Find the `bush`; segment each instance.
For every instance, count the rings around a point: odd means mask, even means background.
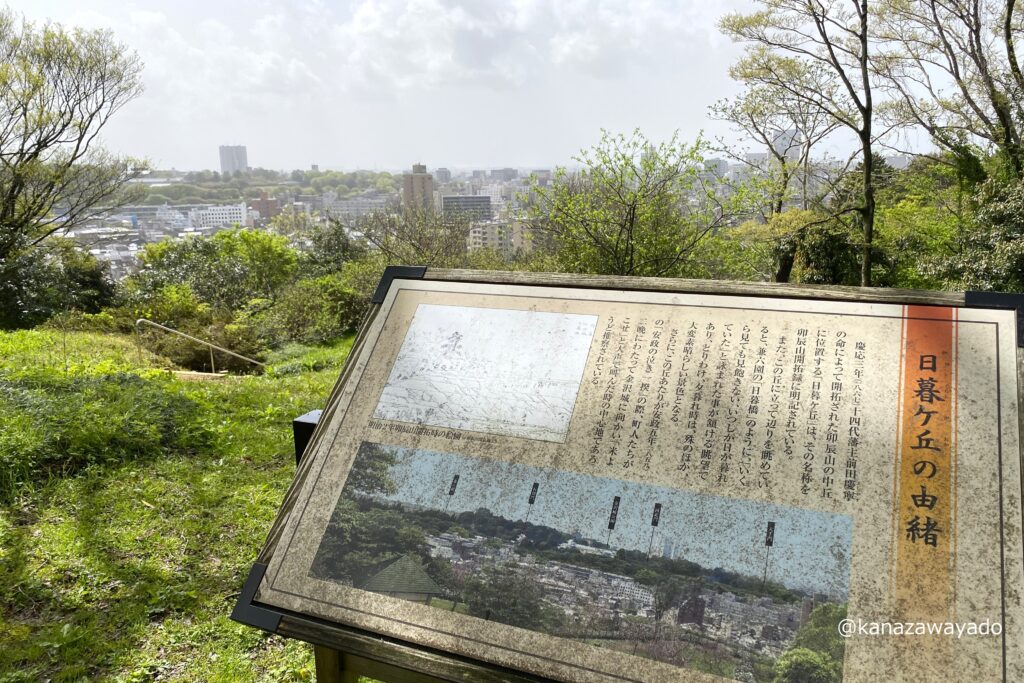
[[[316,278],[299,280],[285,289],[264,316],[265,323],[276,341],[294,341],[307,344],[322,344],[339,338],[358,327],[368,306],[368,298],[352,289],[341,272]]]
[[[259,367],[246,361],[215,350],[213,367],[211,367],[209,347],[172,333],[146,326],[141,333],[144,347],[152,353],[168,358],[176,365],[188,369],[207,372],[227,370],[247,372],[259,371]],[[237,322],[230,318],[216,318],[205,324],[190,323],[170,327],[180,332],[208,342],[254,360],[262,361],[265,353],[264,343],[254,329],[244,322]]]
[[[109,266],[76,246],[71,240],[53,237],[42,246],[21,253],[10,259],[0,262],[0,329],[32,328],[59,313],[75,310],[94,314],[112,302],[115,287],[109,276]]]
[[[113,326],[122,332],[131,333],[135,331],[135,320],[142,318],[222,347],[255,360],[262,360],[265,344],[259,333],[245,320],[238,320],[232,312],[213,308],[199,299],[188,284],[167,284],[144,296],[139,293],[126,304],[109,311]],[[209,347],[166,331],[144,325],[139,331],[144,346],[149,350],[172,361],[176,365],[198,371],[211,371]],[[215,350],[215,369],[251,371],[259,369],[252,364]]]
[[[41,326],[45,329],[68,331],[79,331],[109,333],[117,331],[117,325],[114,317],[107,311],[94,314],[73,310],[55,316]]]
[[[959,248],[940,262],[933,271],[955,289],[1018,292],[1024,290],[1024,181],[1004,186],[991,180],[977,192],[975,198],[978,207],[972,225],[959,236]]]
[[[8,375],[0,375],[0,448],[0,501],[11,500],[23,485],[43,482],[52,477],[68,475],[92,464],[122,462],[174,452],[189,453],[209,444],[209,435],[201,422],[200,406],[185,396],[168,380],[143,378],[127,372],[108,375],[88,377],[41,376],[13,379]]]
[[[233,229],[219,232],[211,237],[198,237],[181,240],[169,240],[147,245],[141,255],[143,268],[125,282],[130,301],[145,301],[167,286],[187,286],[200,301],[215,308],[230,311],[242,310],[253,298],[273,299],[278,290],[292,280],[297,270],[298,255],[283,236],[255,230]]]

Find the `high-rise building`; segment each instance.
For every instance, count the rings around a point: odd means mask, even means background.
[[[222,174],[233,174],[237,171],[248,171],[247,150],[244,145],[219,146],[220,165]]]
[[[424,164],[414,164],[411,173],[405,173],[403,177],[403,193],[402,198],[403,206],[407,209],[428,209],[432,207],[433,203],[434,184],[432,175],[428,173]]]
[[[490,179],[500,182],[509,182],[516,179],[518,176],[517,170],[513,168],[504,168],[500,169],[492,169],[490,172]]]
[[[550,169],[535,169],[530,172],[531,181],[542,187],[545,187],[552,181],[553,175]]]
[[[467,238],[467,250],[472,251],[483,249],[490,249],[509,257],[519,252],[527,252],[532,251],[533,246],[529,232],[521,222],[504,220],[472,221]]]
[[[709,174],[712,178],[727,178],[729,171],[729,164],[726,160],[718,158],[711,158],[704,161],[705,173]]]
[[[455,216],[465,217],[471,220],[488,220],[492,218],[491,196],[486,195],[446,195],[441,198],[443,215],[450,217]]]
[[[450,170],[446,168],[437,168],[434,172],[434,176],[438,183],[448,183],[451,181],[452,175]]]
[[[772,141],[772,148],[777,155],[783,156],[789,161],[797,161],[800,159],[803,141],[800,131],[796,129],[787,129],[776,134]]]

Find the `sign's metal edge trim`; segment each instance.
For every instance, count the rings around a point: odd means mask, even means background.
[[[423,279],[427,270],[427,266],[396,266],[390,265],[385,268],[380,280],[371,299],[371,304],[382,304],[390,288],[391,284],[394,279]]]
[[[256,605],[253,601],[267,569],[267,564],[255,562],[251,568],[245,583],[230,617],[234,621],[272,633],[276,633],[282,617],[281,613],[260,605]]]

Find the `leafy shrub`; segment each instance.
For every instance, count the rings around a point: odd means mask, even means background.
[[[127,333],[135,331],[135,320],[142,318],[260,361],[266,345],[261,336],[247,320],[238,320],[232,312],[213,308],[199,299],[188,284],[166,284],[152,292],[139,296],[110,312],[116,328]],[[176,365],[198,371],[211,371],[209,347],[191,340],[151,326],[142,326],[139,331],[143,345],[152,352],[169,359]],[[215,350],[215,370],[232,370],[251,371],[258,368],[252,364]]]
[[[990,181],[981,187],[974,198],[978,206],[971,226],[960,235],[958,248],[949,256],[941,260],[934,271],[956,289],[1019,292],[1024,290],[1024,181],[1009,186]]]
[[[211,237],[199,237],[182,240],[169,240],[147,245],[141,255],[143,267],[125,283],[130,300],[145,301],[169,285],[186,285],[199,300],[216,308],[231,311],[242,310],[252,298],[272,299],[278,290],[293,279],[297,269],[298,255],[283,236],[255,230],[235,229],[220,232]]]
[[[106,311],[98,313],[86,313],[76,310],[72,310],[55,316],[41,326],[45,329],[49,329],[65,331],[79,331],[111,333],[117,331],[117,325],[114,316]]]
[[[109,276],[109,266],[76,246],[71,240],[53,237],[42,246],[22,252],[0,263],[0,329],[15,329],[32,327],[41,323],[57,313],[76,310],[95,314],[113,301],[114,285]]]
[[[299,280],[286,288],[263,318],[277,340],[286,340],[309,344],[322,344],[338,338],[355,329],[360,323],[368,305],[367,297],[353,290],[346,281],[342,272],[315,278]]]
[[[127,372],[100,376],[67,377],[46,375],[14,379],[9,375],[0,375],[0,448],[0,500],[10,500],[21,486],[72,473],[92,464],[128,461],[173,452],[188,453],[209,444],[209,434],[202,424],[200,406],[180,392],[169,380],[143,378]]]

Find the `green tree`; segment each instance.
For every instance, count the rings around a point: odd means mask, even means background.
[[[286,341],[296,341],[308,344],[320,344],[333,341],[356,329],[364,317],[369,305],[369,298],[353,290],[343,272],[335,272],[324,276],[300,279],[284,287],[270,307],[256,312],[251,319],[271,345]]]
[[[297,271],[298,255],[283,236],[256,230],[234,229],[222,231],[209,238],[200,237],[183,240],[167,240],[146,246],[141,255],[142,269],[128,280],[127,287],[131,299],[142,304],[166,285],[187,284],[201,301],[228,311],[239,311],[254,300],[274,300],[285,285],[293,279]]]
[[[833,218],[819,221],[801,227],[795,235],[798,242],[795,271],[797,282],[813,284],[855,285],[862,281],[861,263],[857,257],[857,235],[844,223]]]
[[[544,612],[543,605],[543,592],[535,581],[519,576],[511,568],[489,569],[480,577],[467,578],[463,590],[463,599],[469,606],[469,613],[474,616],[514,626],[537,630],[543,623]]]
[[[10,264],[18,253],[35,246],[54,233],[73,227],[128,199],[122,192],[127,182],[138,173],[142,163],[110,154],[98,144],[98,135],[116,112],[141,93],[141,64],[136,55],[105,31],[68,30],[57,24],[36,25],[14,15],[9,9],[0,11],[0,177],[0,280],[11,279]]]
[[[1024,74],[1018,61],[1016,40],[1021,36],[1022,11],[1015,0],[886,0],[878,5],[873,39],[880,47],[873,56],[872,64],[895,97],[884,112],[892,125],[917,126],[928,132],[934,142],[962,166],[974,168],[977,180],[984,174],[979,162],[986,150],[997,149],[1000,163],[1014,180],[1024,177],[1024,148],[1020,139],[1024,130],[1024,105],[1020,99],[1024,88]]]
[[[718,148],[735,161],[747,165],[747,175],[758,181],[756,186],[764,198],[756,203],[762,219],[767,222],[784,211],[787,205],[808,209],[813,199],[812,187],[818,170],[811,159],[811,151],[838,127],[839,123],[816,106],[809,105],[805,100],[792,96],[785,89],[755,82],[734,98],[720,101],[708,109],[713,119],[726,121],[768,155],[768,163],[753,161],[743,151],[720,142]],[[786,243],[774,245],[779,256],[778,265],[772,279],[778,282],[788,282],[795,258],[794,244]]]
[[[809,621],[796,634],[793,644],[794,648],[805,648],[827,656],[840,664],[844,658],[845,642],[838,629],[840,622],[847,617],[847,606],[831,603],[826,603],[817,607],[812,611]]]
[[[397,491],[397,487],[391,476],[390,471],[397,461],[394,451],[388,447],[363,441],[360,447],[345,485],[345,491],[350,492],[357,491],[363,495],[386,494],[392,494]]]
[[[980,189],[976,198],[978,208],[969,227],[956,236],[954,251],[938,261],[932,272],[957,289],[1019,292],[1024,291],[1024,180],[1006,186],[991,178]]]
[[[861,285],[871,286],[871,261],[876,203],[873,170],[875,135],[874,79],[870,63],[870,14],[867,0],[760,0],[761,10],[748,14],[733,13],[725,16],[719,24],[724,33],[748,46],[745,56],[729,71],[733,77],[749,86],[756,84],[787,93],[791,98],[817,110],[854,134],[858,139],[862,166],[860,200],[856,206],[844,208],[841,212],[859,214],[861,227]]]
[[[974,182],[960,173],[952,154],[943,154],[941,159],[922,157],[914,159],[908,168],[894,173],[885,188],[880,192],[877,225],[878,266],[875,277],[880,285],[905,288],[936,289],[958,285],[944,280],[936,266],[947,261],[958,251],[958,235],[969,235],[974,229]]]
[[[789,649],[776,661],[774,683],[839,683],[842,679],[845,643],[838,630],[839,624],[847,615],[847,606],[831,603],[826,603],[817,607],[813,610],[807,623],[797,632]]]
[[[774,683],[840,683],[842,679],[842,672],[835,662],[825,655],[805,648],[796,648],[786,652],[776,661]]]
[[[653,145],[637,130],[629,137],[602,132],[601,142],[573,159],[581,165],[580,171],[557,168],[553,182],[547,187],[536,185],[533,189],[539,199],[528,210],[532,228],[554,244],[560,269],[568,272],[642,276],[682,276],[690,259],[703,238],[727,221],[726,210],[702,175],[704,142],[686,146],[675,136],[666,143]]]
[[[340,272],[346,263],[364,258],[368,252],[365,240],[354,237],[352,228],[343,221],[330,217],[326,222],[312,226],[303,233],[309,245],[304,251],[301,259],[303,272],[314,274],[327,274]]]
[[[311,568],[311,574],[321,578],[358,585],[386,563],[406,554],[425,556],[424,530],[408,522],[401,512],[395,510],[372,508],[366,511],[360,510],[356,502],[343,497],[335,508]]]
[[[115,289],[107,264],[77,247],[71,240],[54,237],[36,249],[20,253],[8,262],[7,267],[10,278],[0,279],[0,329],[11,329],[37,325],[58,314],[73,311],[85,313],[97,313],[114,301]]]

